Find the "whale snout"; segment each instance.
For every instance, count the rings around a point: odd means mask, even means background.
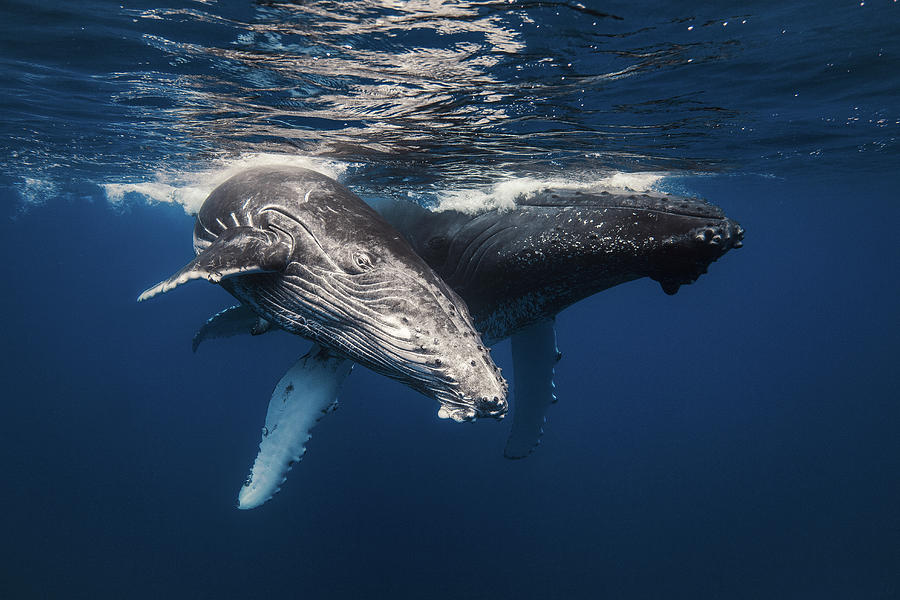
[[[476,400],[475,407],[479,417],[489,417],[502,418],[505,414],[508,408],[507,402],[505,398],[501,398],[497,396],[493,396],[492,398],[482,397]]]
[[[489,356],[484,356],[481,360],[474,358],[455,368],[448,375],[454,380],[451,386],[437,391],[435,395],[441,403],[438,416],[443,419],[451,419],[458,422],[475,420],[479,418],[503,419],[508,409],[508,384]],[[487,352],[486,348],[479,346],[478,351]],[[475,356],[467,351],[463,356]]]
[[[508,404],[504,392],[504,396],[494,396],[489,398],[484,396],[476,398],[470,403],[460,404],[453,402],[443,403],[438,412],[438,417],[442,419],[451,419],[458,422],[474,421],[480,418],[493,418],[499,420],[504,418],[508,410]]]
[[[503,419],[508,409],[508,385],[504,378],[499,374],[499,369],[473,371],[463,375],[460,381],[455,382],[453,393],[447,394],[444,390],[440,390],[435,394],[441,403],[438,413],[438,417],[444,419],[451,419],[458,422],[471,421],[483,418]]]
[[[672,239],[672,243],[660,249],[653,258],[650,277],[659,283],[666,294],[673,295],[679,290],[680,286],[692,283],[708,271],[708,266],[732,249],[742,247],[745,232],[738,222],[723,216],[721,218],[709,220]]]
[[[364,306],[374,312],[357,324],[364,337],[380,341],[369,345],[364,354],[378,356],[382,372],[403,382],[440,403],[438,416],[456,421],[469,421],[485,417],[502,418],[507,409],[508,385],[476,330],[464,301],[431,272],[398,262],[377,272],[373,270],[364,287],[369,301]],[[397,323],[397,327],[385,328],[385,323]]]
[[[707,244],[720,250],[720,256],[732,248],[739,248],[743,246],[744,230],[737,222],[731,219],[725,218],[718,222],[698,228],[692,232],[695,242],[699,244]]]

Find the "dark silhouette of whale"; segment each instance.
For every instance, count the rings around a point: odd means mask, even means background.
[[[474,214],[451,211],[433,212],[411,202],[381,201],[374,204],[381,214],[406,237],[414,250],[467,302],[477,328],[488,345],[512,337],[514,380],[513,426],[504,453],[509,459],[526,457],[538,445],[547,408],[554,400],[553,369],[560,356],[556,346],[553,318],[563,309],[580,300],[621,283],[645,277],[658,281],[667,294],[675,294],[681,285],[692,283],[726,252],[742,245],[743,229],[718,208],[702,200],[651,193],[605,190],[542,189],[517,199],[514,208],[487,210]],[[205,339],[263,330],[246,307],[232,307],[209,320],[194,338],[194,348]],[[270,404],[267,428],[283,418],[272,410],[285,404]],[[269,451],[262,447],[258,460],[264,459]]]

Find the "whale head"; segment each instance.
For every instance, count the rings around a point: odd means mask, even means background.
[[[545,189],[516,200],[515,208],[489,210],[475,215],[452,211],[433,212],[405,203],[386,203],[379,207],[391,223],[407,236],[415,250],[464,298],[489,344],[532,322],[550,318],[572,303],[624,282],[646,277],[656,280],[667,294],[674,294],[680,286],[694,282],[717,258],[742,245],[744,230],[717,207],[699,199],[623,191],[597,190]]]
[[[587,244],[585,255],[578,257],[593,265],[604,265],[611,256],[631,278],[647,277],[659,283],[666,294],[675,294],[682,285],[691,284],[707,271],[710,265],[732,249],[743,246],[744,229],[735,221],[727,217],[720,208],[701,199],[650,193],[621,194],[606,192],[595,194],[575,192],[568,195],[573,207],[579,207],[571,228],[572,237],[600,242]],[[565,202],[566,194],[557,194],[550,202]]]

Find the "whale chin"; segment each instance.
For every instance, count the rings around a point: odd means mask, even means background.
[[[313,338],[337,354],[354,360],[376,372],[397,380],[440,403],[440,416],[458,421],[469,421],[484,417],[502,418],[507,409],[507,385],[473,327],[464,303],[438,280],[424,279],[399,266],[381,266],[355,274],[309,265],[291,265],[283,274],[260,274],[234,278],[223,283],[228,291],[272,320],[281,329]]]

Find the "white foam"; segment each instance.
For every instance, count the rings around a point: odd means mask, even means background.
[[[44,204],[59,194],[59,186],[55,183],[48,180],[33,178],[25,178],[19,186],[19,193],[26,207],[32,205],[40,205]]]
[[[504,180],[487,188],[474,188],[449,190],[439,193],[437,203],[433,210],[438,211],[453,210],[469,214],[474,214],[494,209],[507,210],[514,208],[518,199],[526,199],[538,193],[548,189],[589,190],[596,191],[600,190],[634,192],[645,192],[653,190],[655,185],[668,174],[659,172],[645,172],[633,173],[615,172],[592,177],[583,177],[576,179],[568,179],[554,178],[542,179],[527,177]]]
[[[131,196],[136,196],[150,202],[173,203],[181,205],[187,214],[196,214],[206,198],[213,189],[238,172],[244,169],[261,166],[295,166],[311,169],[336,179],[340,178],[352,164],[333,160],[297,155],[270,153],[253,153],[227,159],[220,159],[202,169],[191,171],[157,173],[151,181],[101,184],[109,202],[116,204],[121,203]]]

